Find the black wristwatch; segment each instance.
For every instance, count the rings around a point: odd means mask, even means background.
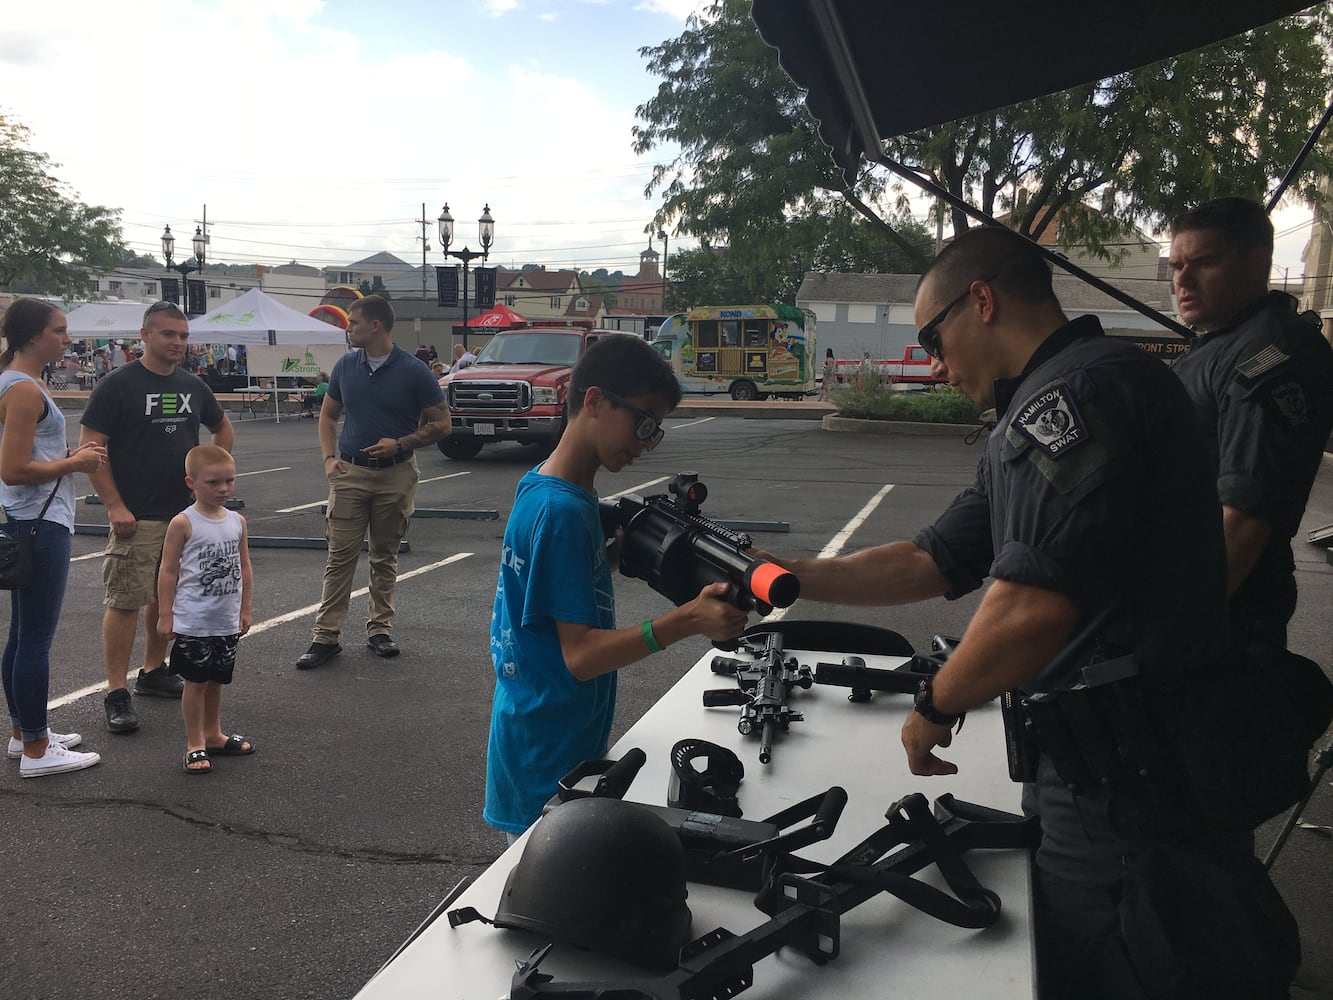
[[[932,678],[925,678],[920,681],[914,699],[914,708],[916,712],[933,724],[949,726],[960,725],[965,713],[957,715],[948,715],[939,711],[933,703]]]
[[[396,449],[396,454],[402,454],[404,450],[400,437],[395,439]]]

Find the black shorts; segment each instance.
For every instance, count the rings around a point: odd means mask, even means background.
[[[240,635],[195,637],[178,634],[172,648],[168,665],[170,673],[178,675],[188,682],[230,684],[232,679]]]

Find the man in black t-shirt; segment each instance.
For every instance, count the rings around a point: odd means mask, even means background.
[[[185,357],[189,333],[187,318],[174,304],[162,301],[147,309],[141,334],[145,350],[142,358],[112,372],[98,382],[82,418],[81,442],[105,445],[109,462],[89,478],[107,510],[110,533],[103,568],[104,586],[103,650],[108,689],[105,701],[108,728],[115,733],[131,732],[140,726],[127,685],[129,662],[141,608],[146,608],[144,661],[133,690],[138,694],[180,698],[182,683],[165,669],[166,641],[157,635],[157,572],[168,522],[192,501],[184,480],[184,457],[199,441],[200,424],[210,429],[213,443],[231,451],[234,435],[232,426],[205,382],[178,367]]]

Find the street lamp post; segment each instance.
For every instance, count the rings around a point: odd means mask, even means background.
[[[188,286],[187,277],[189,273],[202,272],[204,267],[207,238],[202,232],[201,227],[197,227],[192,242],[194,256],[193,260],[187,259],[177,264],[173,263],[175,239],[168,224],[161,238],[167,270],[177,271],[181,276],[181,309],[189,315]]]
[[[446,202],[438,219],[439,233],[442,252],[446,258],[453,257],[463,262],[463,345],[466,351],[468,344],[468,284],[469,266],[472,261],[477,259],[486,260],[494,238],[494,221],[491,216],[488,202],[484,207],[483,212],[478,221],[481,251],[472,251],[465,245],[461,251],[453,251],[449,250],[454,234],[454,220]]]
[[[668,282],[667,277],[667,271],[668,235],[664,229],[660,228],[657,235],[663,242],[662,275],[662,303],[661,307],[664,313],[666,310],[666,295]]]

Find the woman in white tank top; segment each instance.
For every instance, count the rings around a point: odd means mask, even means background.
[[[0,502],[7,517],[6,529],[14,533],[32,532],[33,578],[28,586],[10,591],[11,611],[8,637],[3,656],[3,685],[12,726],[7,756],[20,759],[20,777],[29,778],[81,769],[97,763],[100,755],[70,750],[82,740],[79,734],[52,733],[47,726],[50,652],[60,614],[68,572],[73,524],[74,472],[94,473],[106,460],[105,448],[91,445],[68,451],[64,416],[39,380],[43,367],[60,360],[70,343],[64,312],[46,302],[21,297],[8,307],[1,324],[7,347],[0,355]]]

